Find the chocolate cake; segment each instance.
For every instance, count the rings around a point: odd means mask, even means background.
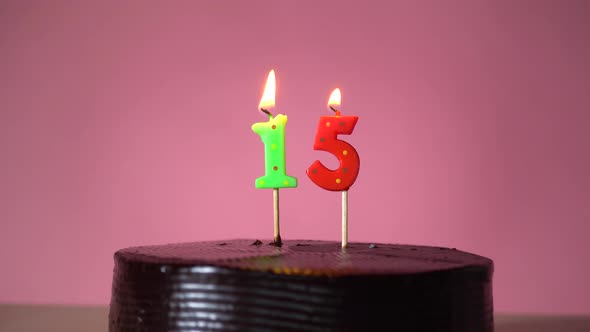
[[[232,240],[228,241],[201,242],[127,248],[116,252],[109,321],[109,332],[136,331],[250,331],[273,332],[302,331],[370,331],[493,332],[492,280],[493,262],[487,258],[451,248],[388,244],[352,243],[344,251],[339,242],[285,240],[281,248],[259,240]]]

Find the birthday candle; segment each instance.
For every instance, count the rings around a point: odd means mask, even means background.
[[[349,189],[353,184],[358,176],[360,165],[360,160],[357,152],[352,145],[337,138],[338,134],[351,135],[358,120],[358,116],[342,116],[337,108],[340,104],[341,100],[341,96],[340,89],[335,89],[331,95],[328,104],[328,108],[336,114],[332,116],[321,116],[319,122],[316,133],[314,145],[314,150],[319,150],[326,151],[334,155],[338,159],[340,164],[338,168],[334,170],[328,169],[317,159],[307,170],[307,174],[312,181],[321,188],[332,191],[344,191]]]
[[[268,116],[269,121],[256,123],[252,125],[252,130],[260,136],[264,145],[265,157],[265,175],[255,180],[255,187],[259,189],[273,189],[274,244],[280,247],[281,243],[279,220],[279,188],[292,188],[297,187],[297,178],[287,175],[286,170],[285,130],[287,121],[287,116],[282,114],[272,115],[271,110],[275,105],[275,100],[276,82],[274,70],[270,70],[264,92],[259,105],[259,110]]]
[[[274,70],[270,70],[264,92],[259,105],[259,109],[268,116],[269,121],[256,123],[252,125],[252,130],[260,136],[264,145],[265,157],[265,175],[255,180],[255,187],[259,189],[282,188],[292,188],[297,187],[297,179],[286,174],[286,160],[285,137],[285,132],[287,120],[287,116],[282,114],[272,115],[271,110],[275,105],[275,98],[276,82]]]
[[[328,108],[336,114],[332,116],[321,116],[319,122],[315,138],[314,149],[319,150],[326,151],[334,155],[339,161],[339,167],[334,170],[328,169],[317,159],[307,170],[307,175],[315,184],[324,189],[332,191],[342,191],[342,248],[346,248],[348,243],[348,190],[354,183],[358,175],[360,166],[360,160],[357,152],[352,145],[337,138],[339,134],[351,135],[358,120],[358,116],[342,116],[337,108],[341,105],[341,94],[340,89],[335,89],[330,96],[328,103]]]

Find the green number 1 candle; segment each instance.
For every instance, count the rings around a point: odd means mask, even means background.
[[[271,70],[268,76],[264,92],[259,105],[259,109],[268,116],[269,120],[266,122],[260,122],[252,125],[252,130],[260,136],[264,145],[265,157],[265,174],[255,180],[255,187],[259,189],[273,189],[274,233],[274,244],[280,246],[281,242],[279,223],[279,188],[293,188],[297,187],[297,178],[290,176],[286,174],[285,131],[287,120],[287,116],[282,114],[273,115],[269,110],[275,106],[275,98],[276,82],[274,70]]]
[[[269,74],[263,96],[260,102],[259,109],[269,116],[268,122],[260,122],[252,125],[252,130],[260,136],[264,145],[265,155],[265,175],[255,180],[255,187],[259,189],[282,188],[292,188],[297,187],[297,178],[286,175],[285,130],[288,116],[281,114],[274,116],[270,113],[270,109],[275,105],[275,91],[276,83],[274,69]]]
[[[297,187],[297,179],[286,174],[285,143],[285,128],[287,121],[287,116],[279,114],[275,117],[269,114],[269,121],[260,123],[256,123],[252,126],[252,130],[260,136],[264,144],[265,156],[265,175],[255,180],[255,187],[260,189],[271,188],[292,188]]]

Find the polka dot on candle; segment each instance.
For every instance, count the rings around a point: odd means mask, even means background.
[[[259,183],[260,185],[264,185],[265,181],[264,180],[260,180]]]
[[[326,126],[329,127],[331,126],[331,123],[330,122],[326,122]]]
[[[342,153],[343,155],[347,155],[348,153],[348,151],[347,150],[343,150]]]
[[[338,184],[342,183],[341,182],[341,179],[339,178],[338,178],[334,181]]]
[[[325,142],[325,138],[323,137],[321,137],[320,140],[320,142]]]
[[[317,169],[312,169],[312,173],[315,174],[317,174]]]
[[[271,149],[274,149],[272,150],[276,149],[276,144],[272,143],[274,144],[271,144]]]
[[[348,168],[344,167],[343,170],[343,172],[346,172],[344,173],[348,172]]]
[[[272,125],[271,129],[272,127],[272,129],[276,129],[276,125]]]
[[[344,121],[340,121],[339,125],[340,123],[340,126],[344,126],[345,124],[345,122]]]
[[[278,170],[278,167],[277,166],[273,166],[273,170],[276,171]]]
[[[290,183],[286,180],[284,180],[283,183],[284,185],[288,185]]]

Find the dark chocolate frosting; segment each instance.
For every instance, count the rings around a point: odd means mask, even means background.
[[[492,280],[493,262],[487,258],[455,249],[407,245],[351,243],[344,252],[338,242],[296,240],[286,241],[279,247],[253,240],[231,240],[227,241],[200,242],[126,248],[116,252],[109,321],[109,332],[136,331],[259,331],[264,332],[307,331],[380,331],[493,332]]]

